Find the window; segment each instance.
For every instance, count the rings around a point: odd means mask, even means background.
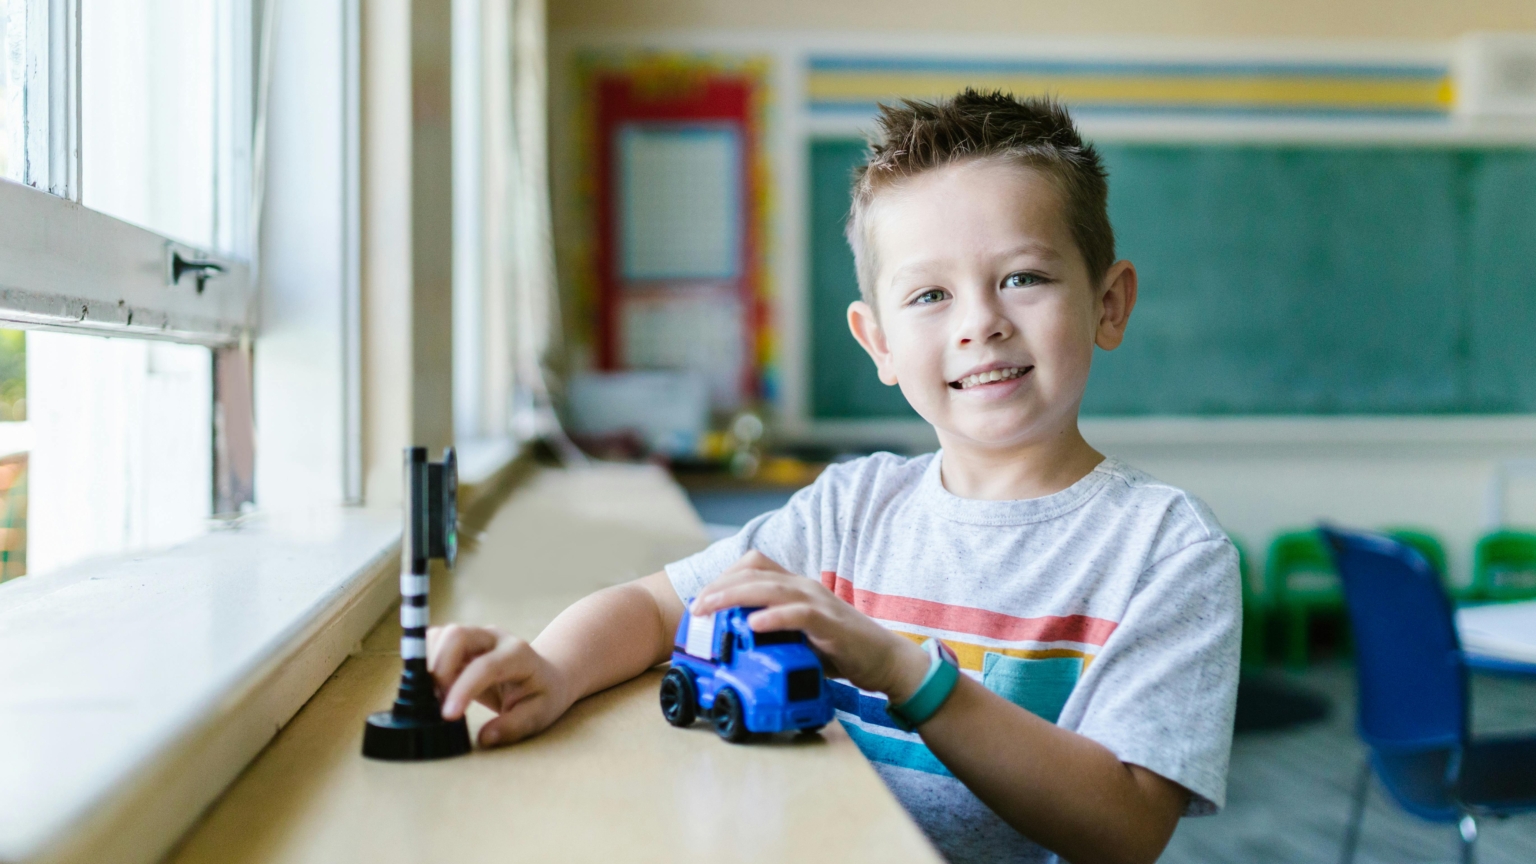
[[[206,346],[37,331],[27,334],[30,439],[27,556],[30,573],[44,574],[84,559],[138,549],[167,547],[205,532],[211,512],[212,454],[212,360]]]
[[[0,581],[27,574],[27,496],[28,462],[31,445],[31,430],[27,421],[25,332],[18,330],[0,329]]]
[[[252,241],[254,0],[0,0],[0,225],[0,324],[27,330],[0,330],[0,578],[51,571],[88,557],[170,545],[203,532],[215,510],[235,509],[250,498],[249,466],[236,459],[243,480],[215,482],[216,469],[231,470],[229,438],[239,439],[238,455],[249,456],[249,420],[250,386],[228,386],[215,357],[249,375],[241,344],[249,344],[254,296],[248,263]],[[215,393],[245,405],[215,405]]]
[[[216,112],[217,94],[215,16],[230,4],[195,0],[80,0],[81,34],[81,200],[86,206],[203,248],[218,248],[215,236]]]
[[[19,41],[19,28],[10,24],[12,8],[18,4],[7,1],[0,4],[0,179],[21,180],[19,171],[21,163],[12,157],[13,150],[20,150],[11,141],[20,130],[19,115],[21,104],[21,88],[19,82],[13,84],[13,79],[18,79],[21,70],[22,46]]]
[[[418,89],[440,97],[446,80],[412,80],[417,40],[444,58],[447,26],[417,26],[449,5],[199,0],[211,12],[167,0],[120,0],[135,11],[114,26],[118,0],[0,0],[10,45],[16,9],[26,12],[23,62],[22,168],[0,190],[0,327],[21,327],[31,482],[29,570],[62,566],[49,547],[45,515],[74,494],[72,554],[168,544],[258,491],[264,515],[167,551],[71,566],[67,572],[0,583],[0,651],[20,673],[0,675],[7,692],[26,689],[29,710],[0,713],[0,762],[21,781],[0,786],[0,858],[51,861],[88,849],[92,860],[159,856],[317,688],[391,603],[399,525],[384,481],[373,508],[343,507],[359,470],[399,480],[399,443],[419,434],[414,424],[452,384],[445,342],[424,348],[385,338],[412,315],[411,248],[419,224],[429,237],[444,237],[446,197],[416,196],[411,106]],[[505,432],[508,412],[533,434],[555,430],[538,365],[554,327],[544,172],[542,4],[496,0],[472,23],[484,49],[482,178],[474,252],[486,277],[465,324],[480,320],[479,435]],[[70,439],[91,441],[71,451],[96,465],[92,501],[82,499],[84,468],[60,486],[43,476]],[[361,269],[377,247],[407,251],[403,268]],[[162,122],[190,124],[171,145],[179,160],[161,159]],[[123,80],[71,59],[97,49]],[[149,687],[154,699],[101,699],[101,694]],[[253,475],[253,410],[261,420],[260,461]],[[365,408],[371,457],[356,464]],[[96,104],[101,86],[138,105]],[[244,258],[260,249],[261,290]],[[100,178],[104,161],[139,176]],[[109,713],[113,735],[77,735],[100,724]],[[92,123],[118,123],[103,146]],[[368,366],[375,391],[359,390],[365,358]],[[212,28],[211,48],[185,46]],[[375,330],[360,329],[363,296]],[[178,77],[211,74],[211,89]],[[0,485],[12,468],[0,453]],[[251,337],[259,303],[261,333]]]

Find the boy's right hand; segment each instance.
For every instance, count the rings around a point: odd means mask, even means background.
[[[442,716],[449,721],[463,716],[471,700],[479,701],[498,714],[481,728],[478,736],[481,747],[510,743],[543,731],[564,713],[575,701],[564,673],[535,651],[528,642],[494,628],[454,624],[429,628],[427,635],[428,665],[442,698]]]

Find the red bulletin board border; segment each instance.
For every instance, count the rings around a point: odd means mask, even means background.
[[[764,396],[764,363],[769,314],[763,269],[764,177],[759,167],[763,147],[759,118],[763,84],[751,71],[722,70],[707,64],[642,64],[630,69],[595,69],[589,80],[592,115],[591,170],[595,183],[596,358],[599,369],[617,370],[622,355],[620,319],[623,290],[619,244],[619,191],[615,168],[618,131],[627,124],[669,122],[727,124],[737,129],[741,137],[741,237],[738,286],[743,306],[742,336],[745,348],[742,392],[748,401]]]

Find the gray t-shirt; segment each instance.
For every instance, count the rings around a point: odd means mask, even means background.
[[[956,652],[964,672],[1016,704],[1105,745],[1124,762],[1138,764],[1192,791],[1188,816],[1214,813],[1224,802],[1239,663],[1240,593],[1237,553],[1204,503],[1111,458],[1064,491],[1035,500],[991,501],[959,498],[944,489],[939,477],[940,453],[909,459],[883,453],[828,468],[813,485],[798,492],[784,508],[755,518],[737,534],[665,569],[680,598],[690,598],[749,550],[758,550],[792,572],[815,578],[876,621],[915,640],[937,636]],[[1008,826],[956,779],[915,734],[897,730],[884,712],[884,697],[832,681],[838,719],[932,841],[952,861],[1049,861],[1053,856]]]

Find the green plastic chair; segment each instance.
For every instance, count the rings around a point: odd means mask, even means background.
[[[1383,530],[1388,536],[1405,544],[1419,552],[1428,562],[1438,575],[1442,585],[1450,596],[1457,599],[1467,599],[1468,589],[1451,584],[1444,545],[1437,536],[1425,530],[1414,528],[1390,528]]]
[[[1342,613],[1344,607],[1341,585],[1333,560],[1316,530],[1284,532],[1273,540],[1270,546],[1265,576],[1267,589],[1280,616],[1284,630],[1283,654],[1285,663],[1292,668],[1303,668],[1308,660],[1309,621],[1316,613]]]
[[[1536,533],[1510,530],[1499,530],[1484,536],[1475,547],[1471,597],[1477,601],[1502,602],[1536,598]]]
[[[1246,666],[1261,666],[1267,664],[1268,658],[1266,633],[1272,612],[1269,594],[1261,583],[1256,583],[1251,568],[1251,563],[1245,546],[1239,539],[1229,536],[1239,555],[1239,567],[1242,592],[1242,618],[1241,665]]]

